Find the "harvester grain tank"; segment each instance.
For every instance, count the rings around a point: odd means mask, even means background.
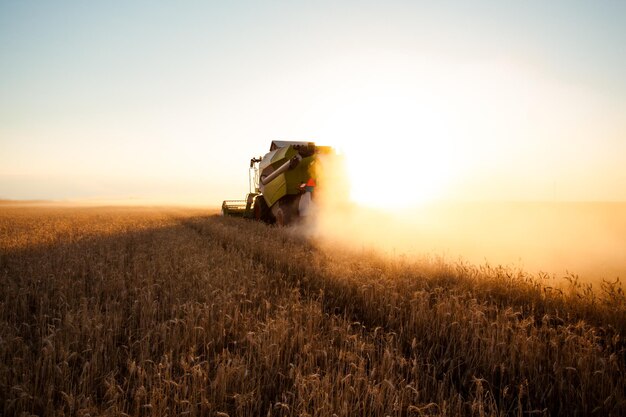
[[[261,158],[252,158],[250,162],[249,178],[250,182],[250,191],[245,200],[225,200],[222,205],[222,215],[239,216],[263,221],[280,225],[286,225],[310,214],[313,208],[313,196],[317,184],[316,165],[321,155],[328,155],[333,153],[332,148],[324,146],[318,146],[312,142],[272,141],[269,152]]]

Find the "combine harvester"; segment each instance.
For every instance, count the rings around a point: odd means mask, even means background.
[[[333,148],[326,146],[317,146],[312,142],[272,141],[269,153],[259,158],[251,158],[250,163],[249,178],[250,190],[245,200],[225,200],[222,205],[222,216],[236,216],[263,221],[270,224],[285,226],[311,214],[313,210],[313,197],[318,177],[316,167],[319,163],[320,155],[334,155]]]

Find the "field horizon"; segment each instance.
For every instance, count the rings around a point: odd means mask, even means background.
[[[321,207],[321,216],[328,219],[306,225],[303,234],[313,239],[334,241],[352,248],[361,247],[377,251],[387,255],[417,257],[427,254],[433,257],[442,257],[451,262],[468,262],[475,265],[488,264],[523,270],[532,274],[548,274],[557,277],[576,275],[584,282],[599,284],[603,281],[626,277],[626,205],[626,201],[566,201],[518,200],[514,201],[482,200],[469,201],[457,200],[438,200],[393,210],[362,206],[352,202],[344,214],[338,214],[333,207]],[[48,207],[108,209],[130,207],[134,208],[195,209],[204,210],[208,213],[219,213],[221,207],[214,204],[154,201],[143,199],[114,199],[94,198],[65,200],[20,200],[0,199],[0,207]],[[375,223],[382,223],[382,228],[374,227]]]

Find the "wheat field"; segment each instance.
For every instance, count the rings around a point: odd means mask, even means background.
[[[296,232],[240,219],[224,218],[200,209],[164,208],[77,208],[1,205],[0,209],[0,411],[1,415],[110,416],[516,416],[626,415],[626,300],[620,282],[605,282],[598,288],[583,284],[572,274],[559,288],[547,277],[504,268],[403,257],[387,257],[369,249],[353,250],[313,241]]]

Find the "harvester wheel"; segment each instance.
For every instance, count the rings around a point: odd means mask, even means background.
[[[265,200],[262,196],[257,196],[254,201],[253,210],[254,215],[254,219],[259,221],[263,221],[267,223],[271,223],[272,218],[271,217],[270,210]]]
[[[278,226],[286,226],[290,225],[293,221],[298,219],[298,208],[299,196],[286,196],[276,203],[272,211],[276,220],[275,221]]]
[[[276,212],[276,224],[280,227],[286,226],[287,224],[285,217],[285,213],[282,208],[279,207]]]

